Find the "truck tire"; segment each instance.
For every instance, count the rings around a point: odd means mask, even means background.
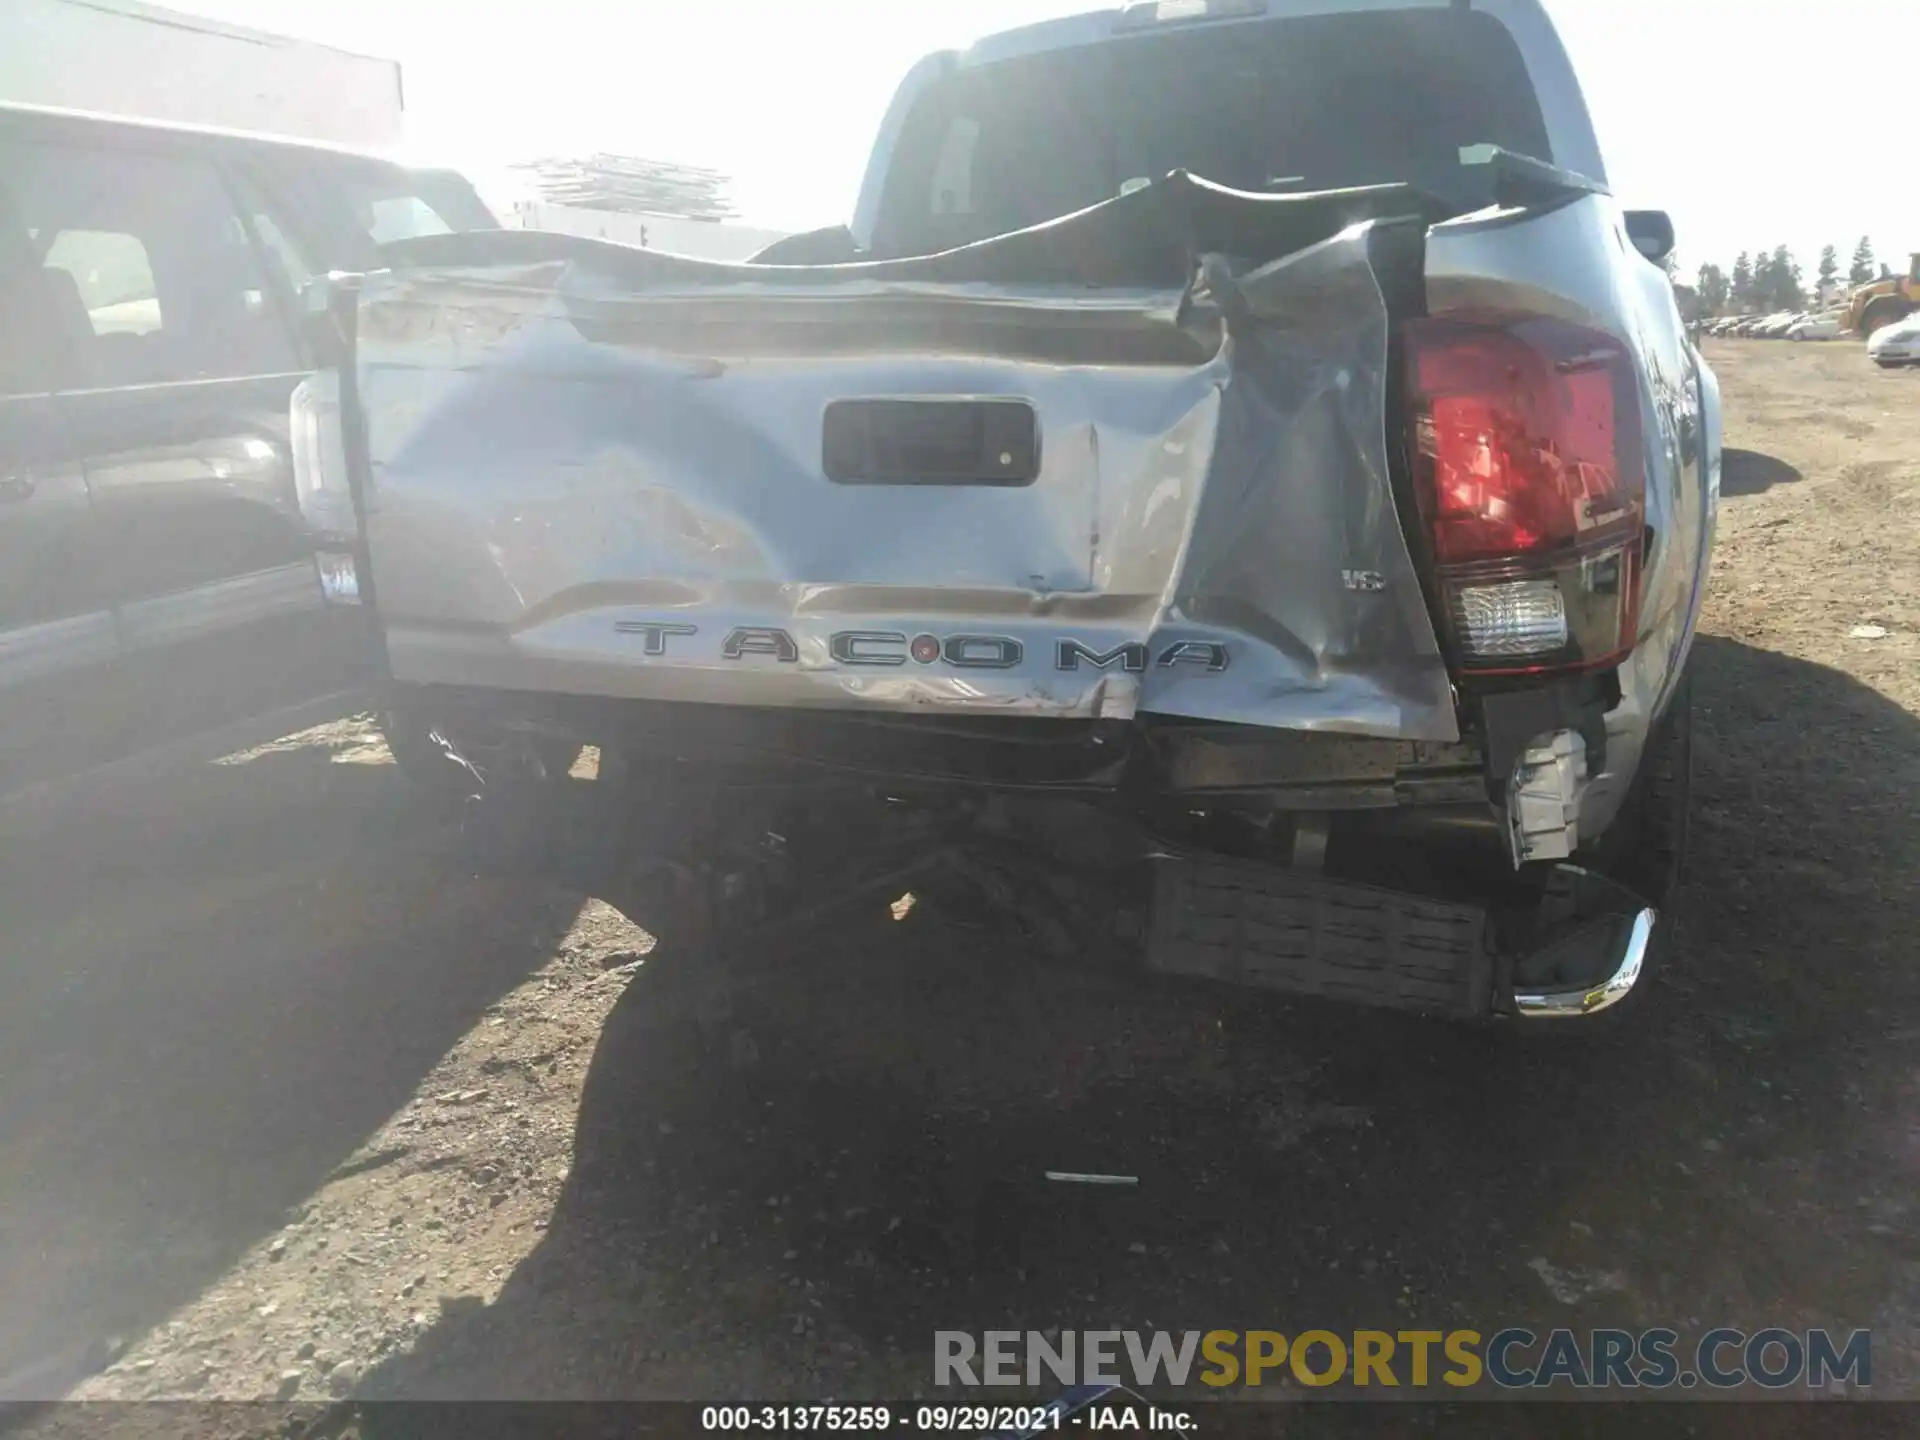
[[[1900,299],[1885,296],[1872,302],[1864,310],[1859,328],[1859,334],[1864,338],[1870,338],[1878,330],[1907,317],[1912,311],[1912,307]]]
[[[1692,696],[1690,675],[1683,678],[1654,731],[1622,811],[1602,841],[1604,871],[1657,907],[1663,905],[1683,879],[1687,847],[1692,767]]]

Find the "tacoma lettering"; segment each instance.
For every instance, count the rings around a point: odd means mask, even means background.
[[[983,634],[934,635],[882,630],[836,631],[828,637],[828,655],[835,664],[850,667],[902,667],[911,662],[924,666],[939,663],[958,669],[1011,670],[1023,665],[1026,653],[1024,642],[1014,637]],[[1179,641],[1160,651],[1156,663],[1146,643],[1126,641],[1103,651],[1071,636],[1055,641],[1055,669],[1068,673],[1087,667],[1104,671],[1116,667],[1128,674],[1144,674],[1153,662],[1166,669],[1184,665],[1199,666],[1214,674],[1228,669],[1229,651],[1222,643]],[[774,627],[737,627],[728,632],[720,646],[721,657],[730,661],[765,656],[782,663],[799,663],[800,647],[789,631]],[[641,637],[643,655],[655,658],[666,656],[670,640],[697,635],[700,627],[687,623],[625,620],[614,622],[616,633]]]
[[[1148,668],[1148,649],[1142,643],[1126,643],[1105,652],[1096,652],[1077,640],[1063,638],[1057,646],[1056,668],[1062,671],[1076,671],[1082,661],[1103,670],[1118,662],[1127,673],[1142,673]]]
[[[723,659],[737,660],[746,655],[771,655],[783,663],[796,663],[799,658],[798,648],[789,634],[784,630],[763,628],[736,628],[727,637],[722,646]]]
[[[666,653],[666,641],[669,636],[690,636],[697,633],[698,626],[682,624],[667,624],[622,621],[616,623],[615,628],[618,633],[639,635],[643,637],[643,654],[652,657],[660,657]]]

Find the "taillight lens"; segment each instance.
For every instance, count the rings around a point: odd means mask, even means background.
[[[302,380],[293,390],[289,404],[290,443],[295,493],[298,509],[311,534],[324,542],[347,544],[357,535],[358,525],[347,470],[340,426],[339,376],[333,371],[319,371]]]
[[[1531,318],[1490,323],[1418,319],[1407,326],[1410,447],[1417,496],[1455,646],[1464,667],[1485,674],[1597,668],[1617,661],[1636,641],[1644,522],[1645,477],[1637,390],[1630,356],[1614,338],[1560,322]]]
[[[352,547],[358,535],[358,522],[347,469],[340,425],[339,375],[325,369],[309,376],[293,389],[289,404],[291,455],[297,506],[315,546],[315,563],[322,596],[329,604],[358,605],[362,599]]]

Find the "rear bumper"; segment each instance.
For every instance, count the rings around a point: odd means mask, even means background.
[[[1492,818],[1482,749],[1472,740],[1445,743],[1381,739],[1149,717],[1075,720],[935,714],[910,715],[628,699],[528,691],[402,683],[389,685],[387,707],[417,709],[456,730],[464,721],[617,750],[634,766],[681,765],[748,776],[767,767],[837,772],[853,782],[1195,797],[1226,806],[1243,800],[1281,811],[1389,811],[1402,808],[1481,807]]]
[[[1205,728],[1000,721],[973,727],[942,717],[845,716],[399,687],[458,742],[463,716],[602,749],[598,781],[501,789],[501,804],[578,812],[591,851],[627,878],[659,870],[708,876],[719,898],[754,891],[751,860],[773,835],[782,892],[835,904],[858,893],[864,871],[937,895],[960,876],[963,906],[1010,909],[1025,927],[1059,902],[1055,888],[1032,877],[1052,873],[1080,895],[1049,929],[1086,935],[1144,934],[1148,971],[1465,1020],[1587,1017],[1618,1005],[1640,984],[1655,914],[1623,888],[1570,864],[1512,867],[1503,810],[1487,800],[1485,776],[1464,753],[1402,753],[1398,743],[1267,732],[1250,754],[1234,750],[1242,735]],[[919,839],[900,841],[901,816],[912,817]],[[997,873],[1010,882],[966,883],[963,877]]]
[[[1624,1001],[1641,980],[1658,915],[1650,906],[1614,917],[1614,928],[1621,930],[1617,939],[1610,941],[1606,935],[1596,935],[1591,942],[1601,946],[1605,957],[1597,983],[1572,988],[1518,989],[1512,997],[1516,1014],[1528,1019],[1579,1018],[1596,1014]]]
[[[1627,705],[1608,712],[1604,688],[1584,679],[1579,686],[1501,694],[1477,701],[1470,733],[1453,743],[1394,740],[1150,716],[1096,720],[805,710],[389,682],[382,708],[415,710],[454,735],[515,731],[611,752],[619,770],[707,775],[729,786],[847,786],[907,795],[923,792],[1035,792],[1100,797],[1135,814],[1238,816],[1284,848],[1301,823],[1321,827],[1331,845],[1331,863],[1355,856],[1361,877],[1375,878],[1380,843],[1400,842],[1439,858],[1449,872],[1484,865],[1510,876],[1517,865],[1561,862],[1592,846],[1611,824],[1642,750],[1644,720]]]

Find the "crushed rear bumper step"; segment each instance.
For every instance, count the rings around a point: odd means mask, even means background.
[[[1610,885],[1571,867],[1549,893],[1559,908],[1540,916],[1523,954],[1503,955],[1496,948],[1492,920],[1485,909],[1267,866],[1212,858],[1180,857],[1157,861],[1145,963],[1155,972],[1461,1019],[1516,1014],[1530,1019],[1592,1015],[1622,1001],[1640,979],[1655,912]]]

